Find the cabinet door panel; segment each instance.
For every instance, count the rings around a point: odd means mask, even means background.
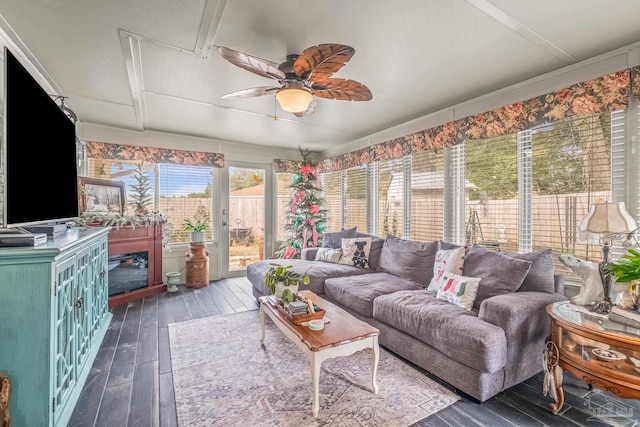
[[[91,246],[92,278],[91,289],[92,287],[90,312],[91,314],[91,331],[92,337],[102,325],[108,313],[108,285],[107,281],[108,275],[108,246],[107,239],[103,238],[98,242]]]
[[[53,392],[53,404],[56,418],[67,401],[70,393],[75,385],[77,376],[76,343],[76,331],[74,315],[76,297],[76,258],[72,257],[63,262],[56,265],[56,271],[53,325],[54,331],[54,366],[53,381],[54,385]]]
[[[78,252],[76,256],[77,276],[75,299],[74,303],[76,348],[77,354],[77,371],[80,371],[86,361],[91,348],[91,329],[90,306],[92,286],[92,273],[91,252],[89,248]]]

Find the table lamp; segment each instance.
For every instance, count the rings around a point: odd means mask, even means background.
[[[638,228],[636,222],[633,218],[626,210],[624,202],[593,203],[588,212],[579,225],[579,231],[599,235],[603,253],[603,260],[598,264],[604,292],[603,300],[595,303],[589,310],[601,313],[609,313],[611,306],[610,292],[611,284],[611,275],[607,267],[609,260],[609,253],[612,240],[626,238]]]

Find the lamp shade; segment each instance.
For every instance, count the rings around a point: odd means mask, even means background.
[[[313,99],[313,95],[307,90],[297,87],[287,87],[279,90],[276,94],[276,98],[282,109],[288,112],[298,113],[306,111]]]
[[[579,231],[583,232],[587,232],[595,234],[626,234],[630,233],[636,229],[637,225],[634,219],[626,210],[624,202],[616,202],[612,203],[606,202],[604,203],[596,203],[592,204],[588,213],[582,220],[579,227]]]

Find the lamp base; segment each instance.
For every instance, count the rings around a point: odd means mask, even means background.
[[[611,307],[612,305],[611,301],[603,300],[602,301],[598,301],[588,306],[587,307],[589,311],[602,314],[607,314],[611,311]]]

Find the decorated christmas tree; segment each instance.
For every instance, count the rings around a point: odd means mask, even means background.
[[[285,229],[291,236],[283,241],[275,256],[279,258],[300,258],[301,249],[321,246],[322,234],[325,230],[328,217],[324,198],[321,194],[322,190],[321,184],[317,174],[316,164],[310,158],[309,151],[301,148],[302,160],[298,165],[298,171],[292,175],[291,182],[288,186],[291,190],[291,199],[287,206]]]

